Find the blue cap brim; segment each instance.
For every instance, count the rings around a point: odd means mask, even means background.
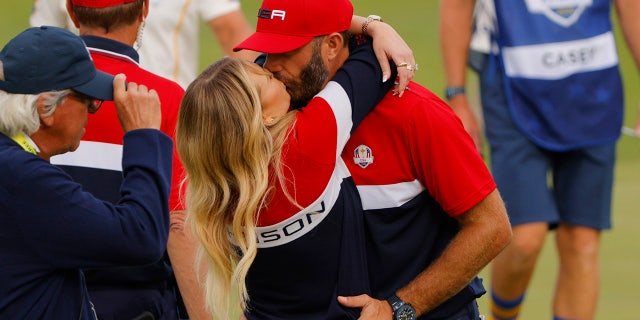
[[[110,74],[100,71],[96,70],[96,73],[93,79],[81,85],[75,86],[72,89],[88,96],[101,100],[113,100],[113,84],[114,76]]]

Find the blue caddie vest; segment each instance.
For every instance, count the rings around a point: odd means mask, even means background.
[[[620,135],[623,117],[623,88],[618,66],[618,57],[610,17],[611,0],[495,0],[498,29],[495,39],[500,49],[500,59],[505,77],[505,92],[514,121],[523,132],[535,143],[543,148],[556,151],[562,151],[614,142]]]

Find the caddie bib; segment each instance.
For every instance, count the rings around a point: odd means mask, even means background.
[[[619,137],[623,114],[623,93],[622,82],[618,67],[618,57],[610,17],[611,0],[494,0],[499,31],[495,39],[500,49],[500,58],[505,78],[505,92],[514,121],[523,132],[536,144],[546,149],[562,151],[613,142]]]

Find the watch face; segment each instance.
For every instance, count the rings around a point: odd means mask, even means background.
[[[404,304],[396,312],[396,320],[415,320],[416,316],[414,308],[409,305]]]

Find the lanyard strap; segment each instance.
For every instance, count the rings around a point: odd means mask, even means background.
[[[37,151],[35,146],[33,145],[31,140],[24,135],[20,134],[12,137],[10,138],[17,143],[26,151],[35,155],[37,155]]]

